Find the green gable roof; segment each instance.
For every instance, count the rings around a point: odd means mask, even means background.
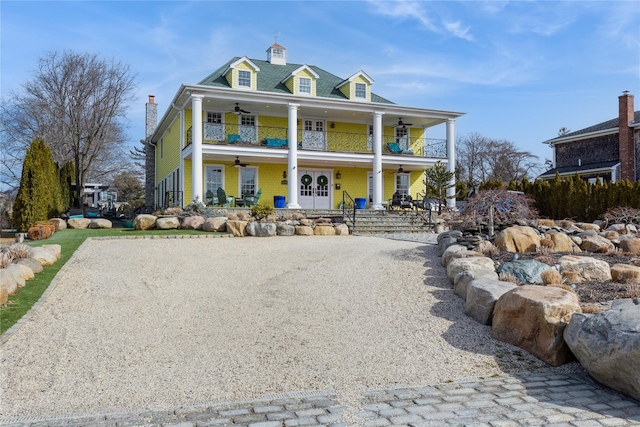
[[[304,65],[302,64],[294,64],[278,65],[272,64],[267,61],[250,59],[260,70],[257,74],[257,90],[267,92],[289,94],[291,93],[282,82],[286,77],[290,76],[292,72]],[[316,81],[316,96],[319,97],[339,99],[347,99],[336,87],[345,80],[326,71],[316,66],[308,66],[320,76]],[[229,85],[223,74],[232,63],[241,58],[236,56],[197,84],[208,86],[229,88]],[[373,93],[371,93],[371,102],[394,104],[390,101]]]

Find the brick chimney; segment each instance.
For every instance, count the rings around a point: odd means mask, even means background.
[[[634,119],[634,96],[629,94],[627,90],[619,97],[619,152],[621,167],[621,180],[626,179],[630,181],[634,181],[636,176],[635,169],[635,153],[633,135],[633,129],[629,126]]]

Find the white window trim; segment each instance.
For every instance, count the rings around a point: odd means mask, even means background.
[[[298,77],[298,94],[308,96],[312,95],[313,89],[313,81],[311,78],[307,77]],[[303,92],[301,89],[302,85],[301,84],[302,80],[310,81],[309,82],[309,92]]]
[[[241,191],[242,185],[242,179],[241,174],[242,170],[251,170],[251,169],[255,170],[255,192],[257,192],[260,187],[259,186],[259,167],[257,166],[247,166],[243,168],[242,167],[238,167],[238,181],[237,194],[239,195],[234,197],[242,197]]]
[[[207,113],[217,113],[221,115],[221,124],[225,124],[225,112],[217,110],[209,109],[205,109],[204,112],[203,122],[206,123],[210,123],[208,122],[207,121]]]
[[[410,173],[408,172],[404,172],[400,173],[396,172],[394,175],[394,193],[398,191],[398,176],[407,176],[407,195],[410,195],[411,189],[411,180]]]
[[[204,186],[205,188],[203,189],[206,197],[207,175],[208,169],[218,168],[221,169],[222,179],[222,188],[224,189],[226,184],[225,181],[225,165],[221,164],[205,164],[204,167],[204,173],[205,171],[204,180]],[[217,195],[214,191],[214,197],[217,197]]]
[[[253,85],[253,72],[250,70],[239,69],[238,71],[237,69],[237,88],[242,89],[252,89]],[[249,73],[249,86],[241,85],[240,83],[241,77],[240,79],[240,74],[241,72],[245,72]]]

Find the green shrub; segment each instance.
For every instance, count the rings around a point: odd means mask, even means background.
[[[273,207],[269,205],[262,205],[258,204],[251,207],[251,216],[255,218],[256,220],[260,220],[274,213],[274,207]]]

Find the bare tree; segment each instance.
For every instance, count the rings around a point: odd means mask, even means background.
[[[81,201],[84,185],[88,178],[97,179],[123,169],[125,135],[123,120],[135,86],[135,77],[128,66],[114,59],[104,60],[94,54],[64,53],[53,52],[39,59],[33,78],[24,84],[21,91],[12,94],[8,100],[3,100],[1,108],[2,142],[12,154],[3,157],[2,181],[8,181],[17,175],[15,165],[16,158],[22,158],[29,142],[35,138],[42,138],[51,149],[55,161],[59,164],[72,160],[75,166],[76,200]]]
[[[558,132],[558,136],[564,136],[570,133],[571,131],[571,130],[565,127],[561,127]]]
[[[533,200],[527,196],[518,192],[503,190],[485,190],[478,193],[467,200],[464,206],[464,215],[467,222],[475,224],[486,221],[488,226],[488,235],[493,237],[495,225],[507,224],[519,219],[529,219],[537,217],[537,213],[533,206]]]
[[[462,138],[458,139],[456,156],[457,160],[458,180],[464,181],[468,187],[472,188],[482,182],[489,180],[500,180],[506,182],[513,180],[520,180],[524,178],[531,178],[541,168],[537,161],[538,157],[529,152],[518,150],[513,142],[504,140],[496,140],[488,138],[476,133],[472,133]]]

